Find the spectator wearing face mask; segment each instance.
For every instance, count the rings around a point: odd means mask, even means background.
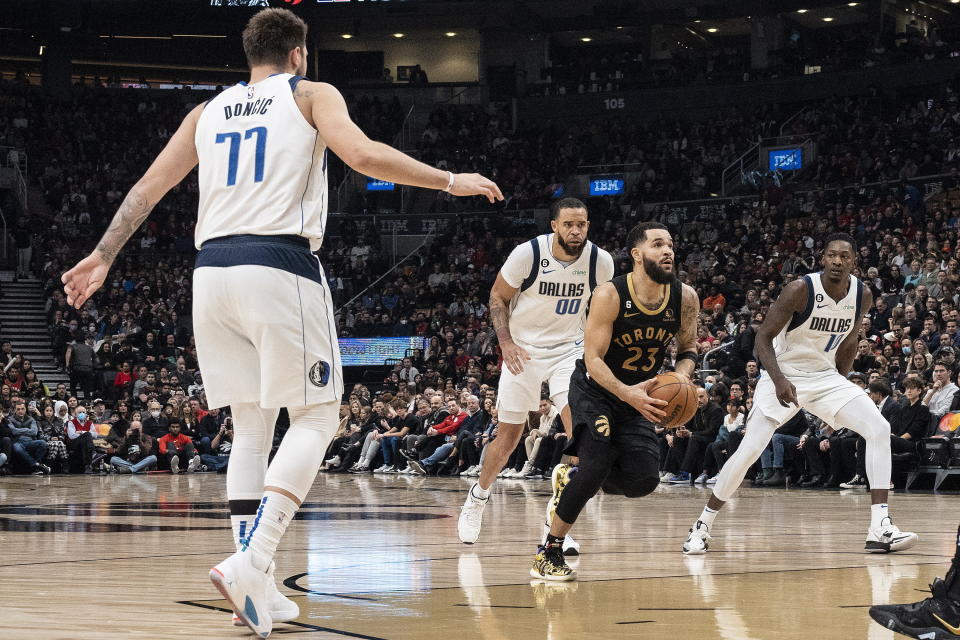
[[[83,473],[88,474],[93,474],[92,464],[94,453],[94,435],[92,431],[94,424],[89,418],[83,405],[77,405],[76,416],[68,421],[66,427],[68,452],[71,458],[82,462],[84,468]]]
[[[168,431],[169,420],[162,415],[160,402],[152,399],[148,404],[146,417],[143,422],[143,428],[144,432],[156,439],[163,437]]]

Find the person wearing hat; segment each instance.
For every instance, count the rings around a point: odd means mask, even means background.
[[[943,363],[950,370],[951,378],[955,379],[960,368],[960,362],[957,361],[956,356],[956,349],[952,346],[942,346],[933,353],[934,360]]]
[[[100,398],[95,398],[92,404],[93,411],[89,418],[96,424],[105,423],[110,419],[111,412],[105,408],[104,400]]]

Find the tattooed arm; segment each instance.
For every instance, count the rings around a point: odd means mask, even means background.
[[[188,114],[177,131],[144,175],[129,191],[97,246],[91,254],[62,276],[62,280],[69,304],[78,309],[103,284],[110,267],[125,244],[147,218],[154,207],[170,189],[177,185],[199,163],[194,140],[197,122],[204,105],[199,105]]]
[[[694,360],[688,357],[678,358],[676,365],[676,372],[691,378],[696,368],[697,345],[696,340],[700,303],[697,293],[692,287],[684,284],[682,288],[681,313],[681,325],[676,337],[677,351],[678,356],[687,353],[694,355]]]
[[[514,342],[509,326],[510,310],[510,304],[518,290],[507,283],[502,274],[498,275],[491,292],[489,304],[491,324],[496,332],[500,346],[504,365],[514,374],[520,373],[523,369],[523,361],[531,359],[525,350]]]

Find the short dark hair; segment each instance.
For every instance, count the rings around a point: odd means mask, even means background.
[[[631,249],[638,246],[645,241],[647,231],[657,229],[670,231],[664,224],[653,221],[648,221],[637,224],[628,234],[627,239],[627,248]]]
[[[280,66],[285,65],[289,51],[306,45],[307,24],[290,10],[279,8],[269,8],[256,13],[247,24],[242,34],[243,47],[249,65],[268,64]]]
[[[945,369],[952,375],[952,370],[950,365],[943,360],[942,359],[937,361],[936,361],[933,368],[936,368],[937,366],[941,366]]]
[[[829,235],[825,238],[823,247],[824,251],[833,242],[844,242],[849,244],[854,252],[857,252],[858,248],[855,240],[849,233],[837,232]]]
[[[905,388],[913,388],[922,391],[925,389],[925,384],[923,380],[918,377],[910,377],[905,379],[903,383]]]
[[[892,395],[892,390],[888,381],[883,378],[879,378],[868,384],[868,391],[871,392],[880,394],[882,396],[888,396]]]
[[[550,207],[550,219],[555,220],[558,218],[559,214],[562,209],[582,209],[587,212],[587,206],[579,199],[571,197],[564,197],[552,203]]]

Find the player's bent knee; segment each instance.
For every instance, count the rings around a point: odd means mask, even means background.
[[[628,498],[637,498],[645,496],[653,492],[659,484],[660,480],[659,476],[645,475],[644,476],[634,477],[622,481],[623,495]]]

